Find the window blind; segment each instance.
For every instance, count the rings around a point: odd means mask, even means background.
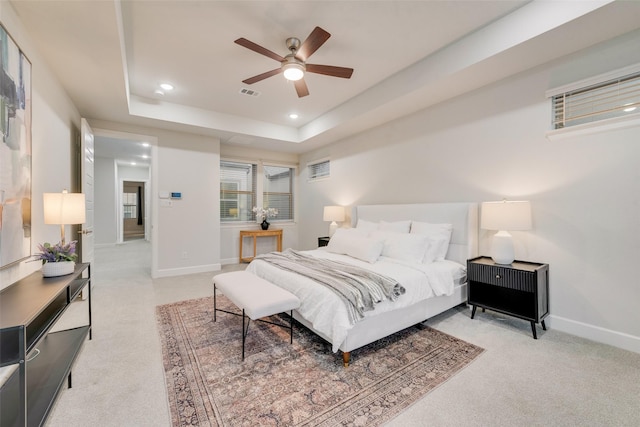
[[[640,72],[584,87],[552,96],[553,120],[553,129],[559,129],[602,120],[619,117],[640,112]]]
[[[311,164],[308,165],[308,171],[309,179],[312,180],[331,176],[330,175],[330,160],[325,160],[320,162]]]
[[[226,222],[255,221],[255,215],[252,210],[256,200],[257,164],[221,161],[220,166],[220,215],[221,221]]]
[[[265,165],[263,168],[264,173],[263,190],[263,207],[274,208],[278,209],[278,216],[272,219],[276,220],[293,220],[293,183],[295,172],[294,168],[278,166],[271,166]]]

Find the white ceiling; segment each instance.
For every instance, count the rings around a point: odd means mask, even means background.
[[[96,0],[66,1],[10,0],[40,52],[67,91],[83,117],[218,136],[226,143],[301,153],[380,124],[640,27],[640,2],[471,0],[467,1],[252,1],[174,0],[140,1]],[[310,96],[298,98],[292,85],[279,74],[247,87],[241,80],[278,67],[279,63],[233,43],[241,36],[281,55],[286,55],[285,39],[294,36],[304,40],[316,25],[333,35],[307,62],[355,68],[353,77],[349,80],[307,73]],[[170,82],[176,89],[161,97],[153,93],[161,82]],[[238,93],[243,87],[261,92],[257,98]],[[287,117],[293,111],[301,116],[295,121]]]

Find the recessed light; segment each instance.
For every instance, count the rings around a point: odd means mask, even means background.
[[[136,165],[136,162],[131,162],[131,165],[134,166]]]
[[[636,106],[632,106],[635,104],[631,103],[627,103],[629,104],[625,104],[625,106],[630,106],[622,111],[626,112],[630,112],[635,110],[636,108]]]
[[[141,144],[143,145],[141,146],[145,147],[149,147],[150,144],[146,142],[145,142]]]
[[[144,159],[148,159],[150,157],[147,155],[142,155],[143,160]]]
[[[165,93],[161,90],[160,89],[156,89],[154,92],[155,94],[160,96],[164,96]]]
[[[170,84],[166,83],[159,84],[162,89],[167,90],[169,91],[174,89],[174,86]]]
[[[295,119],[299,118],[299,115],[295,113],[291,113],[290,115],[289,113],[289,118],[291,119]]]

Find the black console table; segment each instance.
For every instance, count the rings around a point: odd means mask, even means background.
[[[5,381],[0,383],[0,423],[1,427],[18,426],[39,426],[43,424],[65,380],[71,388],[71,367],[87,336],[91,339],[91,293],[90,264],[77,264],[73,274],[45,279],[40,270],[0,291],[0,372]],[[55,331],[54,325],[85,288],[89,290],[88,301],[82,301],[88,307],[88,323],[74,328]]]
[[[515,261],[508,265],[496,264],[490,257],[478,257],[467,261],[468,295],[468,304],[473,306],[471,317],[473,320],[478,306],[496,311],[530,321],[533,337],[537,340],[536,323],[540,322],[544,330],[547,330],[543,319],[549,314],[548,283],[548,276],[549,268],[548,264],[519,261]]]

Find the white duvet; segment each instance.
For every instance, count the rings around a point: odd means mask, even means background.
[[[393,302],[386,300],[376,305],[375,310],[364,313],[366,317],[412,305],[422,300],[436,296],[453,294],[455,282],[465,276],[465,266],[448,260],[425,264],[411,263],[383,256],[375,263],[371,264],[348,256],[331,253],[322,248],[302,253],[320,258],[337,260],[372,270],[395,279],[406,289],[406,293]],[[315,329],[331,339],[332,348],[335,353],[345,339],[348,332],[353,326],[348,319],[346,307],[339,297],[330,290],[308,278],[279,268],[259,259],[255,259],[248,265],[247,270],[291,292],[300,299],[301,305],[297,310]]]

